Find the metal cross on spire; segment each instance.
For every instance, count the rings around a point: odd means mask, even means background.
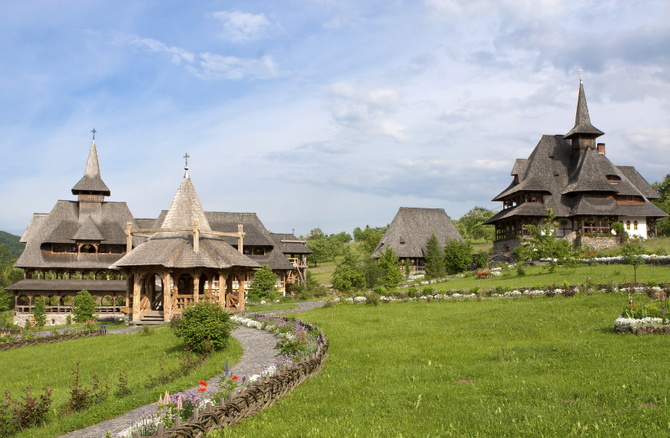
[[[95,140],[95,135],[97,131],[96,131],[94,127],[92,131],[91,131],[93,134],[93,140]]]
[[[580,76],[580,85],[582,82],[582,78],[583,68],[582,70],[581,65],[578,69]]]
[[[189,177],[188,172],[189,169],[188,164],[188,158],[190,158],[191,157],[187,154],[189,153],[184,153],[186,154],[182,157],[185,159],[185,173],[184,178]]]

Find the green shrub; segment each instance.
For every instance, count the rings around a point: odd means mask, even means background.
[[[209,302],[199,302],[194,305],[187,307],[182,314],[181,321],[175,330],[175,334],[184,340],[188,347],[193,351],[200,354],[204,354],[213,350],[220,350],[226,347],[231,331],[230,316],[218,304]]]
[[[489,259],[487,251],[481,250],[476,253],[474,257],[477,268],[487,268]]]
[[[93,315],[95,311],[95,301],[88,291],[84,290],[78,292],[74,299],[72,310],[73,318],[75,322],[81,323],[85,323],[86,320],[93,320]]]
[[[39,296],[34,299],[34,305],[33,316],[36,322],[38,327],[42,328],[46,323],[46,312],[45,301],[43,297]]]
[[[274,299],[277,279],[276,275],[266,264],[262,268],[254,273],[253,279],[249,288],[248,297],[249,301],[257,302],[263,299]]]
[[[450,239],[445,245],[444,249],[445,257],[445,262],[447,270],[450,274],[460,273],[466,271],[466,270],[472,261],[472,246],[468,241],[460,242]]]
[[[374,306],[378,306],[380,301],[380,295],[376,293],[372,292],[366,295],[366,304],[372,305]]]

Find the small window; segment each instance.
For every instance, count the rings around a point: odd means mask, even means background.
[[[638,221],[634,221],[633,226],[634,226],[634,230],[638,230]]]
[[[631,223],[632,222],[628,221],[626,223],[626,230],[630,230],[631,228]]]

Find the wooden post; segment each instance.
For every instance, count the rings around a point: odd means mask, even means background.
[[[238,296],[238,302],[239,310],[244,310],[245,308],[245,295],[246,273],[239,276],[240,280],[238,284],[239,285]]]
[[[219,273],[219,305],[221,305],[224,309],[226,306],[226,290],[227,290],[226,286],[228,279],[228,274],[225,274]]]
[[[227,294],[232,293],[233,279],[233,275],[231,274],[227,276],[226,283],[225,293]],[[224,304],[227,309],[228,307],[227,302],[224,294]]]
[[[242,224],[238,224],[238,250],[242,255],[243,253],[243,238],[244,234],[243,230],[243,226]]]
[[[200,232],[198,219],[194,221],[193,238],[193,251],[196,253],[200,252],[199,251],[199,244]]]
[[[170,281],[171,277],[169,272],[165,272],[162,277],[163,285],[163,302],[164,304],[163,309],[164,317],[164,321],[170,321],[172,316],[172,291],[170,285]]]
[[[200,272],[196,272],[194,273],[193,282],[193,295],[194,303],[197,303],[199,300],[199,290]]]
[[[132,308],[133,315],[132,319],[134,322],[136,317],[137,319],[140,312],[141,288],[141,281],[140,274],[136,272],[133,275],[134,284],[133,291],[133,310]]]
[[[126,235],[126,253],[130,253],[132,249],[132,222],[128,221],[130,222],[127,222]]]

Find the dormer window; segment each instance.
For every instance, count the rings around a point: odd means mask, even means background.
[[[606,175],[607,181],[613,184],[615,184],[621,181],[621,178],[617,175]]]

